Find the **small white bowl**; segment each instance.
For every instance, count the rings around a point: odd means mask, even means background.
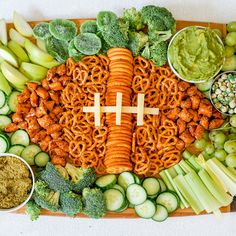
[[[189,27],[186,27],[177,32],[172,38],[170,42],[168,47],[167,54],[168,63],[171,69],[176,76],[185,81],[191,83],[196,83],[194,84],[206,82],[206,80],[200,81],[195,81],[187,80],[180,75],[175,69],[172,64],[169,56],[169,50],[171,45],[177,36],[182,32],[194,26],[188,26]],[[208,79],[208,81],[212,79],[221,71],[223,64],[222,62],[222,65],[220,67],[212,77]],[[219,41],[222,45],[224,47],[223,41],[221,39],[217,34],[217,37]],[[203,29],[207,27],[199,26],[195,26],[196,27],[200,29]]]
[[[11,212],[16,211],[26,205],[26,204],[30,199],[32,196],[34,190],[35,178],[32,168],[30,166],[25,160],[18,156],[14,154],[6,153],[2,153],[1,155],[0,153],[0,158],[3,158],[7,156],[11,156],[16,158],[20,160],[22,160],[20,161],[24,163],[22,164],[25,164],[30,172],[32,181],[32,185],[31,190],[28,196],[25,200],[24,202],[23,202],[18,206],[12,208],[6,209],[1,209],[0,207],[0,213],[3,212],[7,213]]]

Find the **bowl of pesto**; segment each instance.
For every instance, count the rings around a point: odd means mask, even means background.
[[[9,212],[16,211],[25,205],[30,199],[33,193],[35,180],[33,171],[29,165],[20,157],[16,155],[12,154],[5,153],[0,155],[0,212]]]
[[[216,76],[220,71],[224,62],[225,58],[224,53],[224,45],[221,39],[214,30],[206,27],[196,26],[191,26],[183,29],[176,33],[172,39],[169,44],[168,51],[168,62],[170,66],[173,71],[179,78],[188,82],[195,83],[199,83],[206,82],[210,80]]]

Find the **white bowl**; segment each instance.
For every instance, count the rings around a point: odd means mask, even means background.
[[[185,81],[191,83],[196,83],[194,84],[206,82],[206,80],[200,81],[193,81],[184,79],[175,69],[172,64],[169,56],[169,53],[167,53],[167,55],[168,63],[171,69],[176,76]],[[194,26],[188,26],[189,27],[186,27],[177,32],[172,38],[169,44],[167,52],[169,52],[170,47],[173,42],[178,35],[182,32]],[[212,79],[221,71],[223,64],[222,62],[222,65],[220,67],[212,77],[208,79],[208,81]],[[222,45],[224,47],[223,41],[221,39],[217,34],[217,37],[219,41]],[[199,26],[195,26],[196,27],[200,29],[203,29],[207,27]]]
[[[1,209],[0,207],[0,212],[4,212],[7,213],[11,212],[16,211],[26,205],[26,204],[30,199],[32,196],[34,189],[35,179],[33,171],[29,164],[23,159],[20,157],[14,154],[6,153],[2,153],[1,155],[0,153],[0,158],[3,158],[7,156],[11,156],[16,158],[20,160],[25,164],[30,172],[32,181],[32,185],[31,190],[28,196],[24,202],[23,202],[18,206],[12,208],[6,209]]]

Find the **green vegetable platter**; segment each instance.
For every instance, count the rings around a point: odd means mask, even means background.
[[[226,26],[227,25],[218,23],[202,22],[182,21],[178,21],[177,20],[176,25],[177,30],[179,30],[186,27],[198,25],[198,26],[202,26],[209,27],[217,29],[221,31],[223,35],[226,35]],[[110,211],[103,217],[106,218],[137,218],[138,216],[133,208],[127,208],[127,209],[121,212],[114,212]],[[175,211],[171,213],[170,212],[170,216],[176,216],[174,217],[183,216],[190,216],[195,215],[195,212],[190,208],[180,209],[180,208]],[[61,212],[55,212],[44,209],[41,209],[41,215],[54,216],[61,216],[61,217],[65,216],[65,213]],[[221,212],[231,212],[236,211],[236,204],[234,201],[232,204],[221,208]],[[79,27],[79,26],[83,24],[84,29],[86,26],[85,22],[90,22],[95,19],[72,19],[73,22]],[[33,21],[28,23],[33,27],[41,22],[39,21]],[[87,215],[83,213],[79,213],[74,217],[88,217]],[[19,210],[18,209],[17,213],[24,214],[25,213],[25,209],[23,208]],[[7,26],[9,30],[13,25],[14,24],[9,24]],[[200,214],[206,214],[205,210]],[[96,52],[91,52],[92,55]],[[92,27],[93,26],[89,26],[87,27]],[[86,32],[87,32],[85,28],[85,33]],[[83,30],[82,28],[79,30]],[[43,21],[46,22],[48,21]]]

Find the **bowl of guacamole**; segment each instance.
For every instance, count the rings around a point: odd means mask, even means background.
[[[215,31],[207,27],[196,26],[192,26],[183,29],[176,33],[170,42],[168,49],[168,62],[171,68],[176,75],[180,78],[188,82],[197,83],[207,82],[214,77],[219,73],[221,69],[225,59],[224,49],[224,45],[222,41]]]
[[[29,200],[33,194],[35,178],[34,179],[34,174],[30,166],[20,157],[16,155],[12,154],[5,153],[0,155],[0,212],[10,212],[15,211],[24,206]]]

